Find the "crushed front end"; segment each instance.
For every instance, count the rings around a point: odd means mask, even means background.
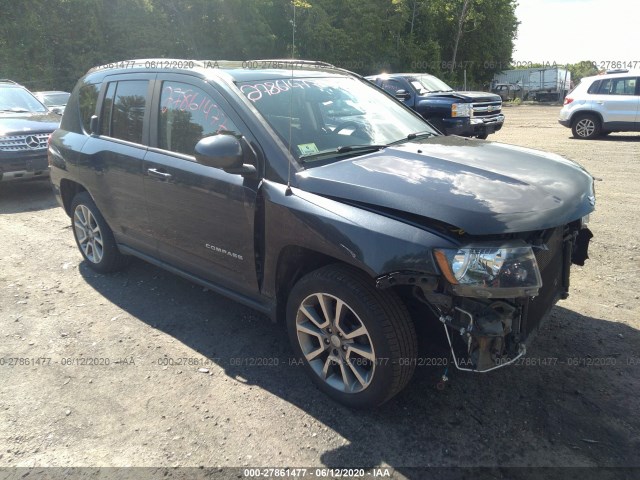
[[[588,256],[588,246],[592,235],[586,224],[585,218],[570,224],[538,232],[486,242],[473,242],[456,250],[435,249],[434,255],[442,272],[442,279],[435,285],[426,284],[415,293],[428,305],[443,324],[456,366],[463,370],[486,372],[509,364],[525,354],[527,346],[543,319],[558,300],[568,297],[571,263],[583,265]]]

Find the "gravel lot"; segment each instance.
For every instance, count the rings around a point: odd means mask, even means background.
[[[0,467],[85,466],[363,467],[390,466],[395,478],[416,477],[410,467],[441,466],[640,466],[640,227],[640,189],[640,134],[614,134],[597,142],[570,139],[570,131],[557,123],[559,106],[522,106],[506,108],[506,126],[491,140],[556,152],[582,163],[597,179],[597,210],[590,219],[594,236],[587,265],[573,268],[571,296],[555,308],[537,336],[524,363],[487,374],[449,372],[450,380],[443,392],[434,388],[443,368],[421,367],[405,392],[376,411],[355,412],[329,401],[310,384],[301,368],[293,365],[284,329],[251,310],[138,260],[126,271],[108,276],[93,273],[80,259],[66,215],[57,205],[47,182],[0,184]]]

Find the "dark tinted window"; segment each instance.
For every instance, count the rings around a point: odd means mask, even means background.
[[[100,125],[100,133],[104,135],[110,135],[111,127],[111,122],[113,102],[114,97],[115,93],[116,83],[114,82],[108,84],[107,91],[104,99],[102,108],[101,112]]]
[[[598,89],[598,93],[601,94],[608,94],[610,93],[611,85],[611,79],[608,79],[601,81],[600,86]]]
[[[164,82],[162,90],[159,120],[159,148],[193,156],[196,143],[202,138],[216,134],[222,131],[238,131],[236,126],[217,103],[209,95],[199,88],[188,84],[173,82]]]
[[[142,131],[148,85],[148,81],[121,81],[117,83],[111,121],[111,136],[120,139],[136,143],[142,143]]]
[[[95,113],[100,85],[98,84],[89,84],[81,87],[79,91],[79,106],[82,125],[86,132],[90,132],[90,119]]]
[[[594,82],[593,82],[591,86],[588,89],[587,93],[592,94],[594,94],[598,92],[600,85],[601,81],[599,80]]]

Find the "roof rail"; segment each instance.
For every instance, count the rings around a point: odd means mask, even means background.
[[[624,73],[628,73],[630,71],[627,69],[608,69],[610,70],[606,70],[606,74]]]
[[[91,68],[88,73],[102,70],[115,69],[149,68],[170,69],[210,68],[213,66],[221,68],[248,68],[247,66],[256,65],[256,68],[281,68],[311,66],[340,69],[329,63],[320,61],[293,59],[259,59],[242,61],[236,60],[205,60],[183,59],[157,58],[148,58],[146,59],[137,59],[117,61],[105,64]]]
[[[8,79],[0,79],[0,82],[9,83],[17,85],[21,85],[16,82],[12,80]]]
[[[254,59],[246,61],[246,63],[251,62],[257,61],[267,63],[269,62],[274,63],[283,63],[299,65],[315,65],[333,68],[337,68],[334,65],[327,62],[312,60],[297,59],[287,58],[280,58],[278,59]]]
[[[153,68],[183,68],[203,67],[202,62],[198,60],[184,59],[156,58],[147,58],[145,59],[139,59],[121,60],[92,67],[88,73],[90,73],[101,70],[117,69],[148,68],[151,64]]]

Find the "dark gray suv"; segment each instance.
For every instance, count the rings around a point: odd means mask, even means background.
[[[525,353],[528,340],[556,301],[567,296],[571,263],[584,264],[591,235],[585,224],[595,202],[592,177],[578,165],[557,155],[472,139],[440,136],[416,113],[360,77],[323,63],[299,61],[204,62],[162,59],[129,61],[93,69],[77,83],[49,149],[52,182],[59,202],[70,217],[77,244],[88,265],[103,273],[124,267],[132,254],[285,322],[295,354],[320,389],[346,406],[367,407],[386,402],[408,383],[417,364],[418,327],[430,322],[444,329],[456,368],[483,372],[508,364]]]

